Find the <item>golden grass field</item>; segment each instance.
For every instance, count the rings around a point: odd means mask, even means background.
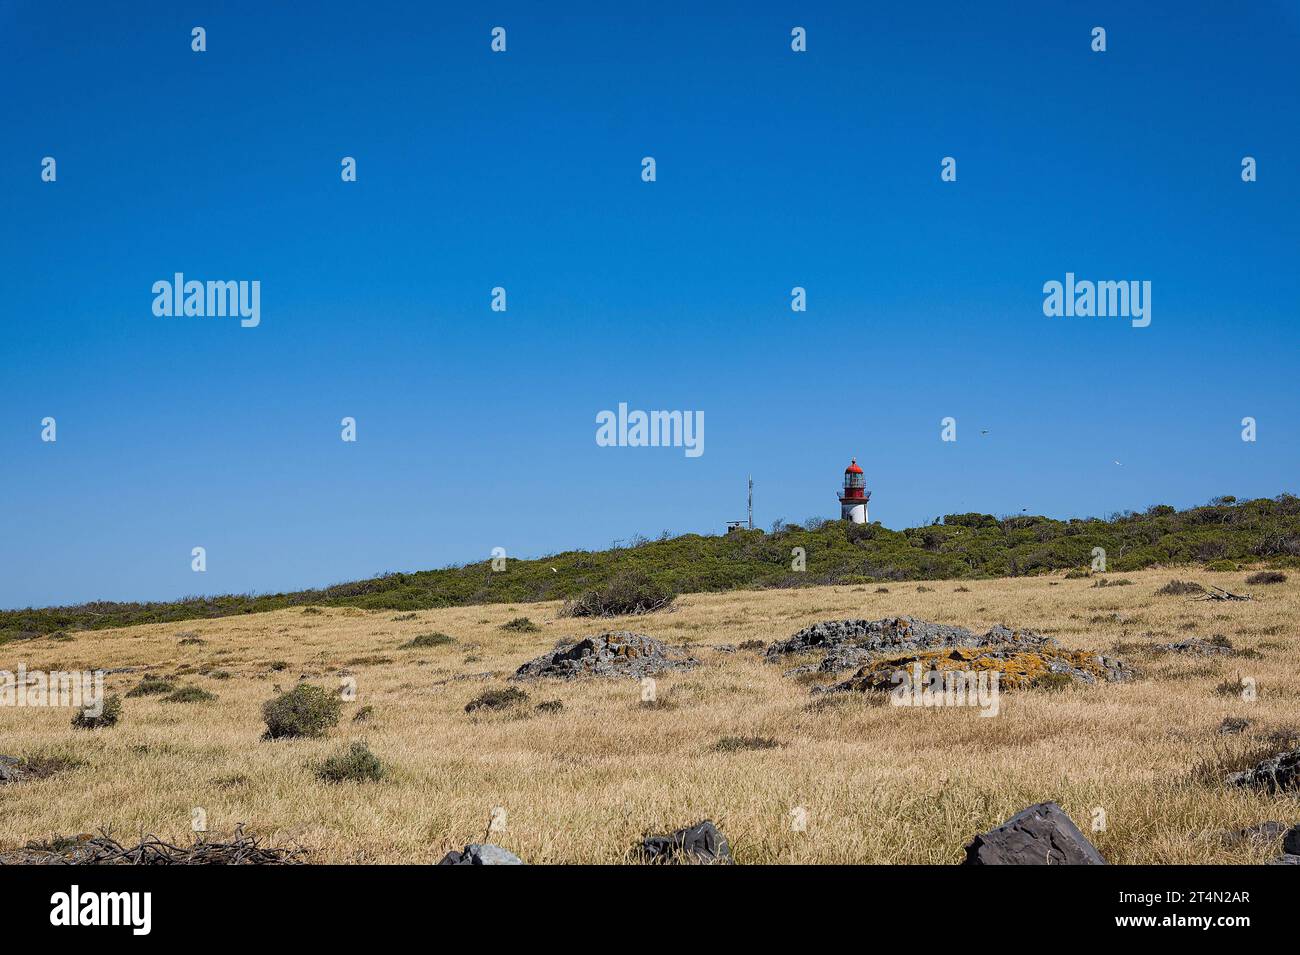
[[[1278,750],[1300,727],[1300,583],[1247,587],[1241,574],[1180,568],[1123,574],[1134,585],[1094,589],[1092,580],[1050,577],[888,584],[888,594],[860,586],[687,595],[667,614],[602,621],[557,618],[558,604],[487,605],[404,614],[347,609],[303,610],[72,634],[70,643],[46,638],[0,647],[0,669],[134,668],[108,677],[109,690],[125,694],[147,670],[216,692],[216,703],[165,703],[157,697],[126,699],[118,726],[92,731],[71,728],[69,710],[0,708],[0,754],[69,756],[81,764],[48,778],[0,786],[0,852],[52,836],[109,829],[121,841],[148,833],[188,843],[193,808],[204,808],[212,834],[230,832],[238,822],[273,845],[300,844],[315,863],[428,863],[471,841],[495,841],[532,863],[618,863],[642,836],[712,818],[729,838],[738,863],[956,863],[966,841],[1033,802],[1057,800],[1112,863],[1258,863],[1276,854],[1275,847],[1223,845],[1218,833],[1269,819],[1300,823],[1300,798],[1235,792],[1205,777],[1257,750]],[[1120,652],[1142,674],[1135,683],[1005,693],[997,718],[981,718],[975,708],[904,709],[848,694],[820,707],[802,684],[753,652],[719,653],[711,645],[776,640],[819,620],[904,614],[982,631],[997,622],[1055,635],[1066,647]],[[635,680],[526,683],[531,701],[514,712],[466,715],[465,703],[559,640],[617,627],[692,646],[702,666],[658,678],[659,707],[645,708]],[[357,696],[325,739],[262,741],[261,704],[301,679],[337,688],[342,670],[357,679]],[[380,782],[327,784],[314,777],[313,765],[356,739],[365,740],[390,770]],[[1191,658],[1143,653],[1140,645],[1222,633],[1259,658]],[[1201,580],[1256,595],[1253,602],[1208,602],[1154,594],[1170,578]],[[733,735],[772,737],[776,748],[718,752],[715,743]],[[1240,673],[1256,678],[1259,694],[1253,703],[1215,688]],[[454,645],[400,650],[399,644],[430,630],[451,634]],[[499,625],[522,614],[539,623],[540,633],[504,633]],[[1240,737],[1219,735],[1217,726],[1230,715],[1255,721]],[[505,829],[483,839],[495,806],[505,809]],[[537,713],[531,704],[557,698],[564,706],[557,714]],[[1106,830],[1091,832],[1094,808],[1106,810]],[[792,831],[795,807],[806,810],[806,831]],[[197,632],[205,644],[179,645],[180,631]],[[368,722],[351,720],[365,704],[374,708]]]

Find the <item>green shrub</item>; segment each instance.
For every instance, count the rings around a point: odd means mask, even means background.
[[[430,648],[447,645],[454,642],[453,638],[444,633],[437,632],[414,636],[410,641],[400,645],[399,649]]]
[[[145,673],[138,684],[126,693],[126,697],[132,698],[170,693],[175,689],[175,684],[168,678],[149,673]]]
[[[1156,591],[1156,595],[1177,596],[1182,596],[1205,593],[1205,589],[1201,584],[1189,581],[1172,580]]]
[[[219,680],[227,680],[233,676],[229,671],[222,669],[210,670],[206,675],[212,679]]]
[[[218,696],[199,687],[190,685],[180,688],[163,698],[163,702],[174,703],[199,703],[215,701]]]
[[[1240,568],[1237,563],[1233,561],[1224,559],[1219,559],[1206,564],[1206,570],[1212,572],[1232,572],[1236,571]]]
[[[356,723],[368,721],[374,713],[374,707],[371,705],[365,705],[358,709],[352,718],[352,722]]]
[[[500,626],[500,630],[512,632],[536,632],[542,629],[527,617],[517,617]]]
[[[364,742],[352,742],[348,750],[332,755],[319,764],[316,771],[318,778],[328,783],[378,781],[385,775],[385,769],[382,763],[368,748]]]
[[[471,701],[465,707],[465,712],[473,712],[480,709],[497,710],[503,710],[526,702],[529,698],[527,693],[513,686],[501,688],[495,688],[487,690]]]
[[[586,592],[574,600],[566,602],[561,611],[561,615],[572,617],[609,617],[648,614],[666,608],[675,599],[676,594],[642,574],[633,573],[618,576],[603,587]]]
[[[265,737],[269,739],[304,737],[318,737],[337,724],[343,703],[336,696],[317,686],[301,683],[288,692],[282,693],[263,704],[263,717],[267,726]]]
[[[536,705],[535,709],[540,712],[550,714],[560,713],[563,709],[563,702],[558,700],[550,700],[541,702]]]
[[[72,719],[71,725],[76,728],[92,730],[116,725],[120,721],[122,707],[120,698],[115,694],[111,694],[103,699],[101,710],[97,715],[79,709]]]

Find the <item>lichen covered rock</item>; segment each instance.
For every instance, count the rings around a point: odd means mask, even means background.
[[[909,686],[919,678],[925,680],[930,673],[958,672],[976,674],[985,672],[998,674],[998,688],[1004,690],[1051,684],[1053,676],[1087,684],[1126,679],[1129,671],[1119,661],[1081,651],[1071,651],[1052,645],[1033,650],[994,647],[958,648],[875,658],[863,666],[850,678],[829,688],[829,691],[890,691],[906,681]]]
[[[820,652],[825,655],[816,670],[829,674],[858,666],[856,675],[833,689],[881,689],[894,685],[893,674],[918,662],[928,670],[998,670],[1004,687],[1023,687],[1048,674],[1059,674],[1084,683],[1127,680],[1132,676],[1132,669],[1116,658],[1063,648],[1055,639],[1031,631],[998,625],[981,635],[966,629],[903,616],[872,621],[849,620],[818,623],[768,647],[766,657],[773,662],[789,655]],[[805,673],[808,667],[798,667],[787,673]]]

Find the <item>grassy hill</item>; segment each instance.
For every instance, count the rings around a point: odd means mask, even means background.
[[[413,610],[474,604],[566,599],[632,574],[643,575],[659,587],[682,593],[754,588],[935,579],[983,579],[1089,567],[1095,546],[1106,550],[1108,571],[1129,571],[1157,565],[1207,563],[1213,569],[1234,569],[1237,562],[1269,561],[1279,565],[1300,565],[1300,498],[1287,494],[1242,502],[1228,496],[1181,512],[1164,504],[1103,519],[1057,520],[1041,516],[996,517],[980,513],[950,514],[933,524],[894,532],[877,524],[853,525],[837,521],[775,526],[771,531],[742,531],[718,536],[682,535],[605,551],[570,551],[535,560],[508,560],[504,571],[494,572],[489,561],[427,571],[400,573],[318,589],[270,595],[233,595],[143,603],[98,602],[69,607],[0,611],[0,642],[64,630],[93,629],[226,616],[308,605]],[[803,548],[806,570],[792,570],[796,548]]]

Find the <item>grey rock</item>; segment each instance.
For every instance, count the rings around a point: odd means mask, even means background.
[[[1171,643],[1153,645],[1152,649],[1158,652],[1205,656],[1228,655],[1233,652],[1233,647],[1226,637],[1217,636],[1207,640],[1195,637],[1191,637],[1184,640]]]
[[[0,755],[0,784],[10,783],[19,781],[24,777],[21,768],[23,764],[22,760],[15,757]]]
[[[507,850],[493,844],[469,844],[461,851],[450,851],[437,865],[525,865],[522,860]]]
[[[651,836],[644,839],[639,848],[642,857],[646,862],[661,864],[732,864],[733,860],[727,839],[710,820],[704,820],[696,824],[665,835]]]
[[[1105,861],[1093,845],[1086,839],[1067,814],[1053,801],[1031,806],[1010,818],[1007,822],[989,832],[977,836],[966,847],[966,857],[962,865],[1105,865]]]
[[[673,647],[648,636],[628,631],[610,631],[577,641],[562,641],[550,652],[520,666],[512,679],[521,680],[549,677],[569,679],[581,676],[620,677],[641,678],[666,671],[690,669],[698,665],[699,661],[691,657],[682,649]]]
[[[1241,829],[1228,832],[1223,835],[1223,843],[1228,846],[1237,846],[1247,842],[1271,843],[1281,838],[1288,828],[1286,823],[1275,821],[1267,821]]]
[[[1300,865],[1300,854],[1294,854],[1286,853],[1266,863],[1268,865]]]
[[[1252,724],[1252,720],[1248,718],[1236,717],[1226,717],[1219,726],[1218,731],[1219,735],[1235,735],[1243,732]]]
[[[1228,784],[1252,788],[1271,793],[1300,789],[1300,749],[1295,749],[1263,760],[1251,769],[1229,775],[1226,780]]]

